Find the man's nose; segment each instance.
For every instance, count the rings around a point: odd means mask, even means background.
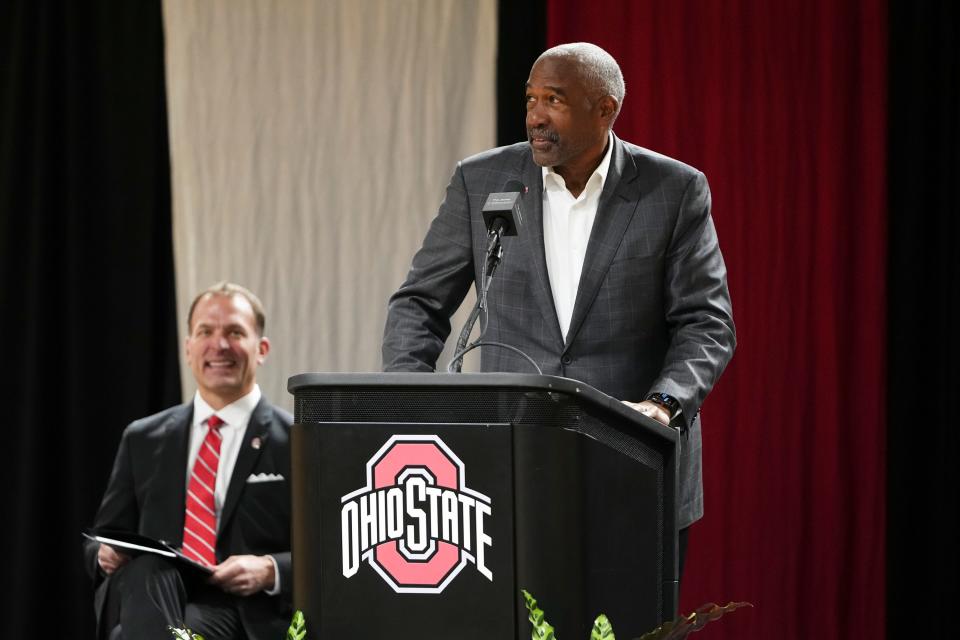
[[[534,102],[528,109],[526,113],[526,125],[529,127],[539,127],[547,124],[548,120],[544,109],[539,102]]]
[[[228,349],[230,346],[225,334],[221,333],[217,335],[216,343],[219,349]]]

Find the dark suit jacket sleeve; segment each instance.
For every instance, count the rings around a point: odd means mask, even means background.
[[[263,399],[254,411],[245,439],[247,443],[260,432],[266,443],[256,456],[253,448],[245,444],[238,456],[226,503],[235,498],[232,515],[222,514],[218,543],[225,555],[251,554],[271,557],[276,561],[280,590],[275,596],[289,602],[292,594],[293,582],[290,531],[291,506],[290,484],[290,430],[293,420],[291,415]],[[285,477],[287,481],[255,485],[246,481],[248,474],[257,472],[276,473]]]
[[[668,393],[681,401],[683,421],[688,425],[732,356],[736,342],[730,297],[727,286],[726,270],[710,211],[711,199],[708,185],[704,174],[697,172],[687,185],[666,259],[664,289],[666,316],[671,338],[662,369],[651,390]]]
[[[282,595],[288,597],[292,596],[292,582],[293,578],[292,571],[292,560],[291,551],[268,554],[276,560],[279,573],[280,585],[280,590],[277,595]]]
[[[139,517],[131,465],[129,427],[124,433],[115,460],[108,485],[95,520],[95,527],[132,531],[137,531]],[[103,578],[97,559],[99,543],[85,539],[84,546],[85,565],[89,574],[97,585]]]
[[[438,214],[433,221],[420,250],[415,254],[409,274],[400,289],[390,298],[382,348],[384,371],[433,371],[450,331],[450,317],[460,305],[474,279],[469,199],[462,167],[459,163],[449,184]]]

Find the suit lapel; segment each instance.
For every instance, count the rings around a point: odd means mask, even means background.
[[[245,487],[247,478],[254,468],[267,441],[269,427],[271,419],[269,404],[262,398],[253,412],[242,442],[232,474],[223,508],[220,517],[219,530],[223,531],[228,524],[237,506],[240,497]],[[256,449],[252,444],[255,438],[259,438],[260,444]]]
[[[524,200],[524,208],[525,218],[523,230],[520,234],[525,251],[532,258],[533,270],[536,275],[534,281],[530,283],[536,303],[541,310],[544,318],[552,318],[553,322],[547,325],[552,326],[555,340],[558,344],[562,342],[562,336],[553,298],[546,261],[543,226],[543,181],[541,168],[533,162],[532,153],[527,151],[521,181],[529,188]]]
[[[566,343],[567,348],[572,344],[597,294],[636,210],[639,200],[639,193],[635,184],[636,168],[632,158],[627,154],[622,142],[613,135],[613,152],[610,169],[598,206],[598,210],[588,244]]]
[[[159,511],[164,514],[163,521],[171,524],[165,539],[178,546],[182,543],[182,533],[186,500],[186,482],[189,436],[193,413],[192,402],[182,406],[168,418],[164,426],[164,431],[160,438],[161,443],[156,461],[158,478],[162,486],[170,489],[157,493],[161,505]]]

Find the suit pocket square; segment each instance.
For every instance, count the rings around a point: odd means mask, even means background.
[[[260,483],[281,481],[285,479],[282,475],[273,473],[259,473],[257,474],[251,474],[247,479],[247,483]]]

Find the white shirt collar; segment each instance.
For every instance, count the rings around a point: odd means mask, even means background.
[[[259,384],[255,384],[251,392],[219,410],[214,410],[201,396],[198,390],[195,394],[193,404],[193,425],[201,425],[215,413],[225,422],[224,427],[238,426],[245,426],[261,398],[262,394]]]
[[[596,183],[598,186],[597,192],[602,191],[609,169],[612,157],[612,150],[614,142],[612,131],[608,132],[608,143],[606,151],[600,163],[591,175],[586,184],[582,196],[590,189],[592,183]],[[553,167],[541,167],[542,177],[545,191],[548,187],[566,189],[565,181],[562,176],[555,171]]]

